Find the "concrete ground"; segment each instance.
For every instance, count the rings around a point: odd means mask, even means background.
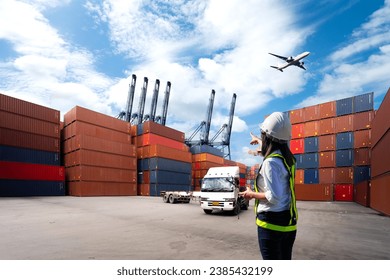
[[[117,260],[250,260],[261,259],[257,241],[257,235],[252,203],[248,211],[242,211],[238,217],[219,212],[207,216],[196,201],[186,204],[167,204],[159,197],[55,197],[0,198],[0,260],[83,260],[94,259]],[[298,201],[299,223],[297,238],[294,246],[293,259],[302,260],[390,260],[390,219],[369,208],[351,202],[310,202]]]

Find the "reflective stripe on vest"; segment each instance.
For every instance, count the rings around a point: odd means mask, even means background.
[[[272,224],[268,222],[263,221],[257,218],[257,210],[259,203],[258,199],[255,200],[255,206],[254,208],[256,216],[256,223],[259,227],[266,228],[272,230],[284,232],[295,231],[297,228],[296,223],[298,219],[298,214],[296,206],[295,191],[294,192],[295,172],[295,164],[290,168],[285,159],[282,155],[274,153],[267,156],[264,160],[268,158],[275,157],[281,158],[286,168],[290,175],[289,182],[291,194],[290,213],[290,221],[288,226],[283,226]],[[259,192],[257,185],[257,180],[255,180],[254,184],[255,192]]]

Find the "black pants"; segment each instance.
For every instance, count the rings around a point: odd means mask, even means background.
[[[260,250],[263,260],[292,260],[292,251],[296,236],[296,231],[286,232],[282,232],[266,229],[257,226],[258,230],[258,239]]]

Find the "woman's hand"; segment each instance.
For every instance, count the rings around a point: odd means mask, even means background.
[[[240,195],[246,199],[250,200],[251,198],[252,200],[254,192],[252,191],[250,187],[247,186],[245,191],[241,192],[239,192],[239,196]]]

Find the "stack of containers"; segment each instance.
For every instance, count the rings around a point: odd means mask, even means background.
[[[224,166],[238,166],[239,168],[239,177],[240,175],[239,184],[240,189],[241,187],[245,188],[246,184],[246,179],[247,179],[246,175],[246,171],[247,169],[246,165],[239,162],[234,161],[226,159],[224,159]]]
[[[0,196],[35,196],[58,195],[65,195],[64,172],[64,167],[60,165],[60,112],[56,110],[31,103],[5,95],[0,94]]]
[[[389,89],[382,103],[377,111],[374,119],[372,123],[372,160],[371,165],[372,171],[372,175],[370,193],[370,206],[376,210],[387,215],[390,215],[390,141],[390,123],[389,119],[390,103],[390,89]]]
[[[64,126],[62,133],[64,161],[67,186],[69,191],[69,195],[78,196],[110,196],[137,195],[136,167],[136,150],[135,146],[131,141],[131,128],[130,124],[121,120],[91,110],[76,106],[64,115]]]
[[[138,195],[147,196],[159,196],[162,191],[191,191],[191,154],[188,147],[184,142],[184,133],[151,121],[137,125],[137,139],[138,175]]]
[[[199,152],[192,155],[192,184],[194,188],[194,191],[200,191],[201,185],[201,181],[211,167],[219,167],[224,166],[225,162],[223,156],[217,155],[214,153],[203,152]]]
[[[373,93],[368,93],[359,96],[328,102],[295,110],[289,112],[292,125],[292,139],[289,146],[297,159],[296,183],[297,199],[303,200],[338,201],[354,201],[354,186],[370,179],[370,155],[369,151],[370,143],[370,124],[374,115],[373,106]],[[357,197],[365,197],[361,191]]]

